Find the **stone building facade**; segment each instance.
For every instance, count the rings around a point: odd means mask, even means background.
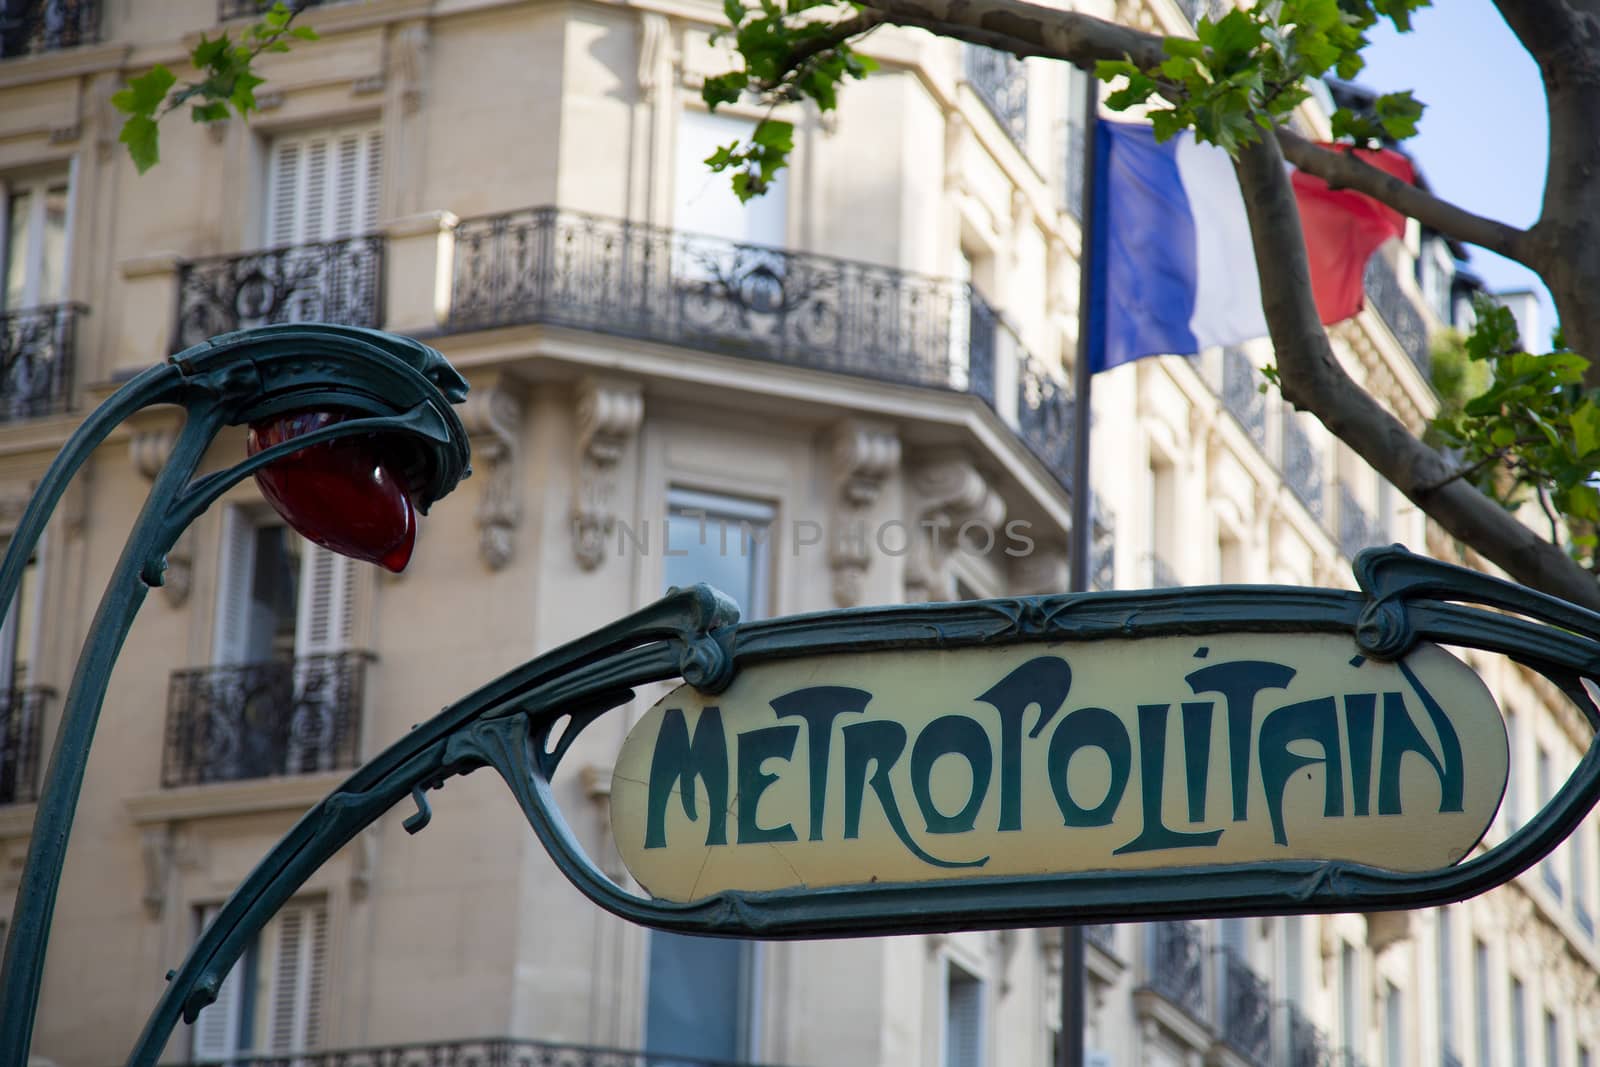
[[[9,523],[82,414],[133,372],[215,332],[263,322],[319,319],[382,327],[428,340],[468,376],[476,474],[425,521],[412,567],[400,577],[346,563],[287,534],[249,483],[200,519],[171,556],[168,584],[149,599],[118,666],[88,775],[47,965],[35,1056],[68,1067],[116,1063],[206,917],[295,818],[353,767],[468,688],[695,578],[714,581],[755,617],[855,605],[1060,590],[1065,585],[1080,230],[1081,77],[916,33],[880,31],[865,48],[885,65],[827,118],[797,108],[795,163],[770,197],[743,211],[699,162],[759,114],[738,106],[706,114],[697,87],[730,61],[708,38],[720,8],[700,0],[375,0],[317,5],[303,15],[324,40],[267,60],[259,117],[209,128],[167,122],[162,165],[141,179],[124,157],[110,94],[153,61],[177,65],[200,34],[242,27],[248,0],[53,0],[0,17],[0,193],[5,199],[0,335],[0,522]],[[263,934],[215,1005],[173,1040],[166,1061],[422,1064],[508,1062],[582,1064],[711,1063],[1045,1067],[1055,1042],[1059,949],[1052,930],[766,945],[693,942],[636,929],[596,910],[559,876],[498,782],[483,773],[450,783],[416,838],[392,812],[324,868]],[[1599,1044],[1596,845],[1592,823],[1541,867],[1484,898],[1428,913],[1096,927],[1089,938],[1092,1062],[1108,1065],[1590,1064]],[[1120,367],[1095,382],[1096,583],[1105,588],[1243,581],[1350,586],[1349,557],[1391,539],[1453,558],[1455,547],[1321,428],[1258,390],[1265,343]],[[76,653],[131,520],[173,440],[173,416],[151,411],[104,445],[53,523],[0,639],[5,714],[0,767],[0,904],[8,904],[30,831],[34,796]],[[1448,254],[1416,233],[1373,261],[1368,309],[1333,332],[1349,370],[1415,427],[1431,414],[1427,337],[1452,310]],[[1585,751],[1585,727],[1549,689],[1511,666],[1484,665],[1512,725],[1513,784],[1491,840],[1529,816]],[[560,797],[585,845],[622,878],[607,837],[607,771],[629,715],[586,733]],[[1129,0],[1094,12],[1179,33],[1196,13],[1168,0]],[[1021,557],[982,543],[1015,523],[1033,544]],[[243,435],[220,438],[212,467],[239,456]]]

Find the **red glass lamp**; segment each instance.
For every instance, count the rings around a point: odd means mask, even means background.
[[[265,497],[287,524],[309,540],[332,551],[382,566],[396,574],[405,568],[414,550],[417,524],[413,489],[408,483],[408,457],[380,435],[358,435],[314,445],[292,453],[262,469],[254,476]],[[277,415],[250,425],[246,448],[250,455],[359,414],[335,411],[310,411]]]

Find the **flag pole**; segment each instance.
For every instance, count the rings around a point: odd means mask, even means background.
[[[1090,330],[1093,287],[1091,259],[1095,223],[1099,85],[1088,71],[1075,71],[1083,83],[1082,199],[1080,209],[1080,251],[1079,322],[1073,375],[1075,403],[1073,423],[1071,499],[1070,592],[1089,591],[1093,545],[1089,457],[1091,410]],[[1059,1067],[1084,1067],[1087,999],[1085,949],[1081,926],[1069,926],[1062,929]]]

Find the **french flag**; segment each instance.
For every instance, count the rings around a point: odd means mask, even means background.
[[[1091,268],[1090,369],[1097,372],[1153,354],[1195,354],[1210,346],[1235,344],[1267,335],[1257,271],[1245,210],[1232,162],[1221,148],[1199,143],[1188,130],[1160,144],[1149,126],[1103,121],[1098,124]],[[1355,315],[1363,304],[1363,271],[1371,254],[1388,238],[1404,234],[1404,217],[1362,193],[1332,189],[1322,180],[1296,170],[1292,178],[1306,241],[1314,295],[1323,324],[1330,324]],[[1388,149],[1357,151],[1362,159],[1409,183],[1416,179],[1409,159]]]

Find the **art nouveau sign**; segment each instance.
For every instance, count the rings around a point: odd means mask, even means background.
[[[752,666],[716,695],[684,685],[659,702],[629,733],[616,762],[611,794],[614,834],[630,873],[656,898],[687,903],[722,893],[899,883],[1303,860],[1346,861],[1404,873],[1452,866],[1478,842],[1498,807],[1507,776],[1507,743],[1500,712],[1479,678],[1453,655],[1425,642],[1392,663],[1371,658],[1346,634],[1218,634],[805,657]]]

